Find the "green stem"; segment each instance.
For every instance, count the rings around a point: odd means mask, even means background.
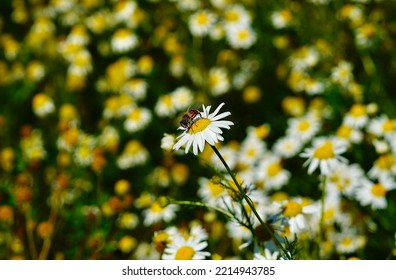
[[[256,209],[253,203],[237,180],[233,173],[224,159],[216,147],[212,145],[210,145],[213,150],[219,158],[221,161],[237,187],[242,196],[245,200],[256,217],[260,223],[271,236],[273,238],[274,242],[284,253],[288,255],[288,254],[287,250],[285,250],[279,240],[278,240],[273,232],[268,226],[261,218]]]
[[[196,206],[208,208],[223,214],[224,215],[231,219],[234,217],[229,213],[220,208],[213,206],[211,206],[201,202],[187,201],[179,201],[171,199],[170,202],[170,204],[186,205],[191,206]]]

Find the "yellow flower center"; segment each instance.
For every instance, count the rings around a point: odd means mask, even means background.
[[[216,197],[220,195],[223,191],[223,186],[222,188],[221,184],[218,184],[211,181],[209,181],[209,188],[212,195],[212,196]]]
[[[237,22],[239,20],[239,16],[238,12],[232,10],[227,12],[226,11],[225,17],[227,22]]]
[[[355,104],[351,107],[350,111],[350,114],[354,117],[360,117],[365,115],[366,113],[366,107],[364,105],[360,104]]]
[[[389,132],[395,130],[395,124],[393,120],[386,120],[383,125],[383,128],[384,132]]]
[[[208,21],[208,17],[207,14],[203,13],[200,13],[197,17],[197,23],[202,26],[203,25],[207,25],[209,20]]]
[[[374,184],[371,189],[371,192],[374,196],[379,197],[383,197],[385,196],[387,191],[385,187],[381,184],[377,183],[379,184]]]
[[[333,146],[330,142],[326,142],[323,144],[315,150],[313,156],[318,159],[323,160],[327,159],[334,158],[335,155],[333,150]]]
[[[379,166],[377,167],[383,170],[390,170],[393,166],[395,163],[395,157],[390,154],[386,155],[383,155],[378,158],[378,160],[376,160],[375,165]]]
[[[150,208],[152,212],[159,213],[163,211],[163,209],[160,204],[159,202],[154,202],[151,206]]]
[[[245,30],[241,30],[238,34],[238,38],[240,41],[244,41],[249,38],[249,33],[247,29],[243,29]]]
[[[348,139],[350,137],[352,130],[353,129],[347,126],[343,125],[339,127],[336,134],[337,134],[338,137]]]
[[[130,121],[131,120],[138,121],[141,119],[141,111],[138,109],[134,110],[129,116]]]
[[[275,162],[273,163],[268,166],[268,171],[267,169],[268,175],[268,176],[273,177],[280,173],[281,169],[282,171],[282,166],[278,163],[280,162]]]
[[[294,201],[290,201],[292,202],[288,202],[284,207],[283,211],[283,215],[286,217],[294,217],[301,213],[302,213],[302,206],[298,203]]]
[[[343,246],[348,246],[352,245],[352,239],[349,237],[344,237],[341,242]]]
[[[298,130],[301,131],[307,131],[310,127],[310,123],[308,121],[305,120],[301,121],[298,125]]]
[[[195,254],[195,250],[189,246],[181,246],[177,251],[175,257],[176,260],[192,260],[192,259]]]
[[[200,118],[192,124],[189,130],[190,135],[191,134],[195,134],[203,131],[211,124],[211,120],[207,118]]]

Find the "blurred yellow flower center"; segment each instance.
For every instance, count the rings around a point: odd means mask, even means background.
[[[155,202],[154,202],[151,207],[152,208],[150,208],[152,212],[159,213],[163,211],[163,209],[160,204],[161,203]]]
[[[366,114],[366,109],[364,105],[360,104],[354,104],[350,110],[350,114],[355,117],[360,117]]]
[[[218,184],[211,181],[209,181],[209,188],[212,195],[212,196],[216,197],[220,195],[223,191],[223,188],[221,184]]]
[[[395,157],[390,154],[386,155],[384,155],[380,156],[380,157],[375,163],[380,169],[385,170],[390,170],[393,166],[395,163]]]
[[[305,121],[301,121],[298,125],[298,130],[303,131],[305,131],[309,129],[310,127],[310,123],[308,121],[304,120]]]
[[[298,215],[299,214],[301,214],[302,210],[302,206],[298,203],[294,201],[291,201],[286,204],[283,211],[283,215],[286,217],[294,217]]]
[[[175,257],[176,260],[192,260],[192,259],[195,254],[195,250],[189,246],[181,246],[177,251]]]
[[[200,25],[206,25],[208,22],[208,18],[207,14],[203,13],[200,13],[197,17],[197,23]]]
[[[390,120],[386,120],[383,125],[383,128],[384,132],[389,132],[395,130],[395,125],[394,121]]]
[[[387,191],[385,187],[381,184],[377,183],[379,184],[374,184],[371,189],[371,192],[374,196],[379,197],[383,197],[385,196]]]
[[[268,166],[268,171],[267,169],[268,175],[268,176],[273,177],[280,173],[281,169],[282,171],[282,167],[278,162],[274,162],[276,163],[273,163]]]
[[[199,119],[193,123],[189,130],[190,135],[191,134],[195,134],[201,132],[207,128],[211,123],[211,120],[207,118],[201,118]]]
[[[347,237],[343,238],[341,242],[344,246],[348,246],[352,245],[352,239],[350,237]]]
[[[337,134],[337,136],[342,138],[346,138],[346,139],[350,137],[352,130],[353,129],[347,126],[343,125],[339,127],[336,134]]]
[[[333,146],[330,142],[326,142],[315,150],[313,156],[318,159],[323,160],[331,158],[334,158],[335,155],[333,150]]]
[[[238,34],[238,39],[242,41],[247,40],[245,39],[249,38],[249,32],[245,29],[243,30],[241,30]]]

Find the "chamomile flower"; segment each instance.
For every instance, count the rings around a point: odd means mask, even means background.
[[[194,97],[192,90],[187,87],[182,86],[175,89],[170,95],[173,101],[176,110],[185,110],[193,101],[193,95]]]
[[[297,118],[292,118],[288,120],[288,127],[286,131],[286,134],[291,137],[299,139],[303,143],[307,142],[312,139],[315,134],[319,131],[321,125],[320,121],[317,117],[312,114],[308,114],[304,116]]]
[[[372,119],[368,125],[368,129],[367,127],[368,132],[376,136],[386,136],[394,132],[396,132],[396,119],[389,119],[387,115],[383,115],[376,118]]]
[[[271,15],[271,21],[273,26],[277,29],[281,29],[287,27],[288,27],[291,22],[292,18],[292,14],[290,10],[288,9],[284,9],[282,10],[273,12]]]
[[[332,189],[337,195],[341,193],[348,197],[352,197],[358,187],[360,186],[362,178],[364,178],[364,172],[361,167],[357,164],[347,165],[349,164],[341,163],[334,169],[334,172],[330,175],[326,181],[326,185],[328,192],[332,192]]]
[[[304,166],[308,166],[308,174],[311,174],[319,167],[322,175],[330,175],[339,164],[341,162],[346,162],[348,161],[343,157],[339,155],[346,151],[346,146],[341,142],[336,140],[332,140],[328,138],[318,138],[313,144],[313,148],[307,148],[301,153],[301,157],[309,158],[304,164]]]
[[[263,155],[263,159],[259,163],[257,169],[257,178],[263,182],[265,190],[278,190],[289,181],[291,175],[289,171],[285,170],[282,166],[280,158],[276,156],[271,154]]]
[[[374,183],[368,179],[362,180],[362,186],[356,192],[356,197],[362,206],[371,206],[372,209],[384,209],[387,207],[387,203],[386,196],[387,192],[391,190],[396,189],[396,184],[394,180],[388,177],[381,177],[377,183]]]
[[[217,67],[210,69],[210,70],[208,74],[208,82],[210,91],[214,96],[218,96],[224,94],[229,90],[230,86],[230,84],[227,72],[224,68],[218,67]]]
[[[54,112],[55,110],[55,106],[53,100],[47,95],[43,93],[38,93],[33,97],[32,104],[33,110],[36,115],[40,117],[44,117]]]
[[[277,260],[280,252],[279,251],[275,251],[271,253],[271,251],[267,248],[266,247],[263,254],[259,253],[255,253],[254,256],[254,260]]]
[[[336,244],[336,251],[340,254],[349,254],[355,252],[363,247],[367,241],[365,236],[355,233],[354,230],[347,230],[349,231],[334,234],[330,237],[334,240],[334,244]]]
[[[162,139],[161,140],[161,148],[166,151],[172,151],[172,148],[175,143],[175,136],[171,134],[164,133],[164,135]]]
[[[353,71],[352,73],[353,68],[352,64],[346,61],[340,61],[339,64],[332,69],[331,77],[332,81],[342,86],[346,86],[347,84],[353,80]]]
[[[203,106],[203,112],[199,112],[198,116],[191,121],[192,123],[186,127],[181,126],[177,129],[185,130],[181,135],[177,137],[178,141],[173,147],[173,150],[179,150],[185,144],[185,153],[189,153],[188,152],[192,145],[194,155],[197,155],[199,151],[202,152],[204,148],[206,142],[211,145],[215,145],[218,141],[222,141],[225,139],[221,136],[222,132],[221,128],[228,129],[234,123],[230,121],[222,120],[222,119],[230,115],[230,112],[225,112],[218,114],[220,110],[224,103],[221,103],[215,110],[213,113],[210,113],[211,106]]]
[[[359,129],[360,128],[364,127],[368,122],[369,118],[367,113],[367,109],[365,105],[359,103],[355,103],[350,109],[347,114],[345,114],[343,121],[344,124],[351,127]]]
[[[273,149],[272,149],[275,154],[280,156],[284,158],[290,158],[294,156],[301,151],[302,145],[302,143],[299,138],[290,136],[286,136],[278,139],[274,144]]]
[[[172,116],[176,113],[177,109],[176,110],[177,105],[171,94],[166,94],[159,97],[156,104],[155,105],[154,110],[156,114],[160,117],[167,117]]]
[[[149,158],[149,154],[146,148],[137,140],[130,140],[126,145],[123,152],[122,153],[118,158],[117,160],[117,164],[119,168],[124,170],[135,166],[144,164],[148,159]]]
[[[231,47],[232,47],[236,49],[247,49],[251,47],[256,41],[256,34],[253,29],[249,26],[245,26],[236,26],[230,27],[226,29],[226,38]]]
[[[191,32],[194,36],[203,36],[208,34],[213,26],[216,19],[215,15],[212,13],[206,10],[201,10],[190,16],[189,23],[189,28]]]
[[[391,153],[387,153],[382,155],[376,160],[375,160],[373,165],[369,171],[368,172],[369,177],[375,179],[377,179],[385,177],[389,177],[396,174],[396,156]]]
[[[114,52],[119,53],[123,53],[129,51],[133,49],[137,46],[138,42],[138,37],[133,33],[129,30],[125,28],[121,28],[116,31],[113,36],[111,40],[111,45]]]
[[[246,26],[250,25],[251,21],[251,17],[248,12],[243,6],[239,4],[235,4],[235,5],[230,6],[225,10],[224,15],[224,23],[227,29],[230,28],[238,26]]]
[[[198,195],[202,198],[204,202],[210,205],[214,205],[223,206],[222,200],[221,197],[225,196],[227,193],[225,187],[221,183],[216,181],[215,178],[209,179],[202,177],[198,179],[199,188],[198,191]]]
[[[167,260],[202,260],[210,256],[210,252],[203,251],[208,245],[207,241],[203,241],[202,239],[191,236],[187,238],[181,235],[177,235],[172,238],[172,242],[166,247],[163,256],[162,254],[162,259]]]
[[[172,220],[176,217],[176,212],[179,208],[179,206],[177,205],[170,204],[166,205],[162,205],[162,203],[160,199],[156,200],[151,204],[149,208],[145,209],[143,212],[144,219],[143,223],[145,226],[149,226],[158,223],[162,221],[166,222],[170,222]]]
[[[237,160],[239,164],[250,166],[254,165],[267,149],[266,144],[266,143],[257,137],[255,136],[250,135],[245,138],[242,143],[241,146],[240,150],[238,154],[238,158]]]
[[[318,212],[319,210],[317,206],[313,204],[309,204],[308,202],[303,199],[299,198],[295,198],[290,200],[283,202],[282,213],[283,216],[288,219],[289,228],[291,233],[296,233],[297,234],[310,229],[309,217]]]
[[[137,108],[137,107],[133,109],[132,110],[125,121],[124,124],[125,129],[129,132],[135,132],[140,130],[147,126],[149,122],[150,122],[152,117],[151,112],[149,109],[145,108]]]
[[[148,85],[146,81],[142,79],[138,78],[133,78],[129,80],[128,80],[121,89],[121,93],[125,93],[131,95],[134,99],[139,100],[144,100],[146,97]]]

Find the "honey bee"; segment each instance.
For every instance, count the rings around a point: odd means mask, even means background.
[[[188,129],[199,119],[201,118],[201,114],[198,110],[194,109],[189,109],[182,117],[180,124],[183,128]]]

